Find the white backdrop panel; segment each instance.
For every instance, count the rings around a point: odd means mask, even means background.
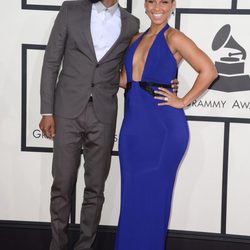
[[[49,222],[50,220],[49,210],[50,194],[50,187],[52,182],[51,173],[51,154],[45,154],[41,155],[36,153],[22,153],[13,145],[5,148],[4,151],[2,146],[1,149],[3,155],[1,155],[1,161],[3,161],[0,177],[0,195],[1,199],[0,220],[32,221]]]
[[[219,233],[220,231],[220,226],[222,183],[223,139],[224,127],[222,123],[189,122],[190,134],[190,143],[184,159],[179,169],[175,186],[174,193],[171,215],[170,225],[170,229],[208,232]]]
[[[42,39],[46,35],[44,31],[48,30],[48,23],[51,19],[51,13],[44,14],[37,12],[27,12],[21,10],[21,1],[15,0],[6,2],[1,6],[0,25],[1,34],[0,45],[1,49],[0,66],[0,114],[2,118],[0,124],[0,135],[1,139],[0,146],[1,163],[0,172],[0,204],[1,202],[0,216],[0,220],[49,221],[49,197],[51,182],[51,154],[30,153],[21,152],[21,99],[21,44],[27,42],[35,42],[40,43]]]
[[[176,0],[177,8],[203,8],[201,9],[207,8],[218,9],[222,9],[231,8],[231,0],[212,0],[208,1],[200,0]]]
[[[66,0],[27,0],[27,4],[45,5],[60,5]],[[125,0],[119,0],[119,2],[122,7],[126,7],[127,5],[127,1]],[[72,1],[74,0],[70,0]]]
[[[217,32],[226,24],[231,24],[231,34],[246,51],[250,53],[250,45],[249,41],[250,31],[239,29],[239,27],[244,27],[246,23],[250,22],[250,15],[235,15],[195,14],[183,14],[181,17],[181,24],[180,29],[188,36],[204,51],[208,54],[213,61],[219,61],[221,57],[228,55],[228,50],[226,50],[222,47],[219,51],[212,51],[212,42]],[[186,110],[186,114],[190,115],[207,116],[231,117],[250,118],[250,114],[249,110],[250,106],[250,91],[225,92],[213,90],[209,90],[201,98],[188,109]],[[192,69],[190,65],[184,62],[180,66],[179,74],[180,88],[179,94],[182,96],[190,89],[197,75],[197,73]],[[249,78],[250,70],[250,59],[248,56],[245,62],[245,73]],[[249,79],[249,90],[250,88],[250,77]]]
[[[42,134],[40,130],[38,125],[41,119],[40,112],[40,102],[37,100],[40,100],[40,82],[42,63],[44,54],[44,50],[27,50],[27,73],[28,71],[27,78],[27,122],[26,137],[27,141],[26,146],[33,147],[52,147],[52,140],[46,139]]]
[[[237,8],[240,9],[250,9],[250,1],[248,0],[238,0],[237,3]]]
[[[101,221],[101,225],[116,225],[118,224],[118,220],[120,209],[120,173],[119,158],[115,155],[112,159],[111,168],[109,176],[106,183],[105,192],[105,203],[103,209]]]
[[[230,131],[230,145],[229,152],[228,191],[227,218],[227,233],[231,234],[246,235],[250,235],[250,198],[250,157],[249,159],[250,151],[250,124],[231,124]]]
[[[118,151],[119,133],[121,126],[124,114],[124,89],[121,89],[121,87],[118,93],[118,110],[117,119],[116,132],[114,146],[113,150],[116,151]]]
[[[83,166],[84,162],[83,157],[81,157],[81,161],[78,173],[77,183],[76,184],[76,223],[79,223],[80,221],[80,212],[83,200],[83,192],[85,187],[84,178],[84,168]]]
[[[44,5],[60,5],[66,0],[26,0],[27,4]],[[73,0],[68,0],[71,1]]]

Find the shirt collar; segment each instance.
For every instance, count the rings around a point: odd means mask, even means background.
[[[109,11],[111,15],[113,15],[119,7],[118,2],[115,3],[115,4],[108,8],[104,6],[102,2],[100,1],[94,4],[94,5],[98,13],[100,13],[100,12],[108,10]]]

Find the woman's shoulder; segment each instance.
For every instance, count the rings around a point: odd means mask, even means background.
[[[187,39],[187,36],[182,32],[172,27],[170,27],[165,33],[165,35],[166,39],[170,42],[176,43],[181,42],[186,39]]]
[[[169,45],[173,50],[173,51],[178,50],[182,48],[183,48],[187,49],[193,47],[191,46],[195,46],[195,43],[188,37],[182,32],[178,30],[171,27],[166,31],[168,31],[165,35],[166,40]]]

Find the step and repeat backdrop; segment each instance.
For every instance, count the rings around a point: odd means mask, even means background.
[[[193,102],[185,111],[189,124],[191,137],[187,152],[179,169],[175,187],[170,225],[170,229],[244,236],[250,236],[250,123],[250,32],[248,26],[250,22],[250,0],[177,0],[177,8],[169,23],[186,34],[203,50],[212,58],[219,72],[219,78],[201,98]],[[1,117],[0,128],[1,137],[0,144],[1,159],[0,176],[0,220],[50,222],[49,210],[50,188],[52,181],[51,174],[52,142],[43,136],[38,126],[41,117],[39,113],[39,88],[43,56],[50,31],[63,0],[7,0],[1,5],[0,26],[1,37],[0,76],[0,113]],[[101,221],[101,225],[117,225],[119,211],[120,179],[118,152],[119,131],[123,117],[124,103],[124,92],[120,89],[118,121],[110,174],[106,186],[106,198]],[[197,74],[186,62],[182,62],[179,68],[178,77],[180,84],[178,95],[182,96],[190,89]],[[119,0],[120,5],[126,8],[141,20],[141,32],[151,25],[144,11],[144,0]],[[78,224],[84,186],[82,161],[79,171],[71,222]]]

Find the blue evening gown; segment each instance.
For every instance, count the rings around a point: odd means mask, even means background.
[[[177,70],[177,66],[176,61],[169,48],[164,36],[164,32],[170,27],[167,24],[157,35],[149,51],[142,76],[141,82],[132,81],[132,66],[134,53],[146,31],[130,46],[125,57],[125,65],[128,82],[128,87],[125,102],[125,114],[119,138],[119,153],[121,169],[121,207],[118,228],[116,238],[115,250],[164,250],[167,233],[170,210],[174,183],[178,166],[184,155],[188,142],[189,135],[187,123],[185,115],[182,109],[178,109],[168,106],[157,106],[158,100],[154,99],[153,94],[153,90],[157,89],[158,82],[172,91],[170,83],[172,79],[176,78]]]

